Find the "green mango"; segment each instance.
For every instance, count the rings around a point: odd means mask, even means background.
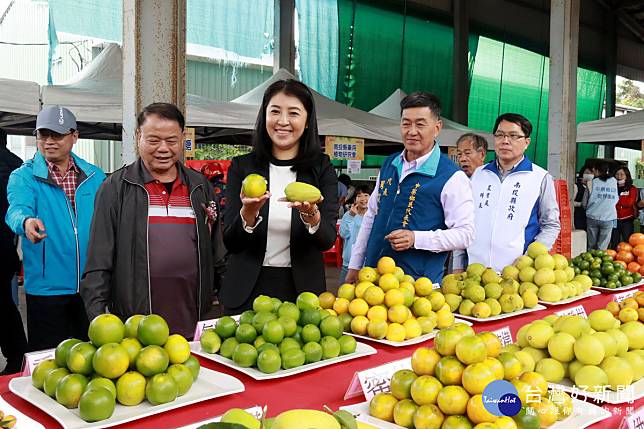
[[[314,186],[306,183],[298,182],[293,182],[286,186],[284,193],[286,197],[289,202],[304,202],[315,203],[320,200],[321,196],[320,190]]]

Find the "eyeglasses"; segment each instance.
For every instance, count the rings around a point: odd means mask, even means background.
[[[64,134],[57,133],[53,131],[44,129],[37,131],[36,139],[39,141],[46,141],[50,139],[56,142],[62,141],[65,137],[74,133],[74,131]]]
[[[497,140],[505,140],[506,136],[511,141],[516,141],[522,138],[524,138],[527,136],[514,133],[507,134],[499,132],[498,132],[494,134],[494,138]]]

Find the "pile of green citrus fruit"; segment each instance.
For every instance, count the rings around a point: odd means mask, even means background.
[[[206,329],[200,338],[201,349],[208,353],[215,353],[232,360],[241,367],[257,367],[261,372],[269,374],[282,369],[289,369],[355,352],[356,342],[354,338],[343,334],[343,325],[340,319],[321,308],[318,297],[311,292],[303,292],[297,298],[296,303],[282,302],[278,299],[261,295],[254,300],[253,309],[242,313],[238,322],[230,316],[225,316],[219,319],[214,328]]]
[[[68,339],[61,342],[55,350],[55,358],[43,361],[37,365],[32,374],[32,384],[67,408],[79,408],[81,418],[90,423],[110,418],[117,402],[129,406],[137,405],[145,399],[154,405],[170,402],[187,392],[197,378],[200,367],[198,360],[190,354],[189,344],[183,336],[176,334],[170,335],[166,321],[158,315],[133,315],[124,324],[116,315],[102,314],[93,319],[89,326],[88,335],[90,342],[82,342],[77,339]]]
[[[592,282],[592,286],[614,289],[623,287],[634,283],[638,283],[643,279],[639,272],[632,272],[627,269],[627,264],[622,261],[616,260],[609,254],[605,251],[599,250],[592,250],[581,254],[572,259],[572,265],[576,273],[589,276]]]
[[[436,328],[441,329],[453,325],[455,319],[449,304],[441,291],[434,288],[432,281],[426,277],[416,279],[404,273],[391,257],[381,257],[375,267],[363,267],[358,274],[358,281],[356,285],[346,283],[341,285],[336,296],[329,292],[320,293],[320,305],[334,315],[338,315],[345,326],[345,330],[360,335],[397,342],[412,339],[431,332]]]
[[[559,383],[566,378],[571,380],[580,390],[595,391],[603,391],[609,389],[616,391],[624,389],[644,376],[644,324],[637,319],[637,312],[631,309],[631,317],[627,318],[628,314],[622,313],[623,322],[616,318],[609,310],[601,309],[590,313],[587,318],[577,315],[568,315],[564,316],[550,315],[541,320],[534,321],[521,327],[517,333],[517,343],[507,347],[515,352],[525,365],[543,376],[548,382]]]
[[[548,388],[546,379],[540,374],[528,369],[514,353],[503,348],[500,341],[494,333],[486,332],[475,334],[471,327],[457,322],[453,327],[439,331],[435,340],[434,348],[423,347],[416,350],[411,357],[412,370],[400,370],[393,374],[390,384],[390,392],[376,394],[370,402],[370,414],[374,417],[408,428],[471,428],[475,425],[479,428],[545,428],[569,416],[572,412],[572,399],[565,392],[557,392],[557,398]],[[492,415],[484,406],[482,394],[487,385],[496,380],[507,380],[515,387],[522,406],[521,412],[513,417]]]

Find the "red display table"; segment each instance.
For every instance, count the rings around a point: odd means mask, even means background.
[[[371,343],[378,350],[377,354],[282,379],[259,381],[208,360],[200,359],[203,366],[235,376],[243,382],[246,388],[245,392],[196,404],[119,426],[121,428],[173,428],[215,417],[234,407],[247,408],[256,405],[268,405],[269,415],[273,416],[287,409],[300,408],[321,409],[324,404],[334,409],[341,406],[364,401],[362,397],[347,401],[342,400],[355,372],[410,356],[419,345],[397,348]],[[499,321],[483,323],[475,323],[473,327],[477,332],[497,330],[509,325],[514,339],[519,328],[525,324],[561,310],[583,304],[587,314],[596,309],[603,308],[612,299],[612,295],[601,294],[567,305],[550,307],[544,310]],[[24,413],[43,424],[47,428],[60,428],[57,422],[27,402],[19,398],[9,391],[8,384],[12,376],[0,377],[0,394],[8,402]],[[629,410],[635,410],[644,405],[644,397],[633,404],[602,405],[614,415],[590,427],[597,429],[618,428],[621,421]],[[429,340],[421,346],[433,346],[433,340]]]

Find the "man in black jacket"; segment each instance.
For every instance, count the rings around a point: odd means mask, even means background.
[[[22,165],[22,160],[7,149],[7,134],[0,129],[0,259],[0,307],[3,317],[3,326],[0,330],[0,348],[8,363],[0,375],[11,374],[20,371],[24,352],[28,349],[22,321],[20,314],[12,298],[11,282],[19,267],[19,261],[17,253],[14,234],[4,221],[8,209],[7,192],[8,180],[11,172]]]
[[[184,116],[173,104],[156,103],[146,107],[137,118],[136,138],[140,159],[114,173],[104,182],[97,195],[92,223],[87,263],[80,290],[90,319],[108,310],[123,319],[135,314],[158,314],[165,318],[172,332],[192,337],[196,323],[211,306],[212,295],[223,272],[225,249],[223,245],[218,207],[211,186],[203,175],[183,166],[180,157],[184,142]]]

